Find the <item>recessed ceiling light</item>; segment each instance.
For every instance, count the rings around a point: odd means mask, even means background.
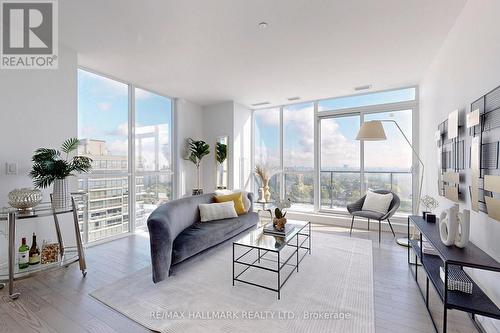
[[[270,102],[269,102],[265,101],[267,102],[262,102],[251,104],[251,106],[261,106],[270,104]]]
[[[355,91],[358,91],[370,89],[373,86],[371,85],[362,85],[364,86],[359,86],[354,88]]]
[[[295,96],[293,97],[286,98],[290,101],[300,100],[300,97],[298,96]]]
[[[258,25],[258,27],[262,30],[266,29],[268,27],[268,23],[266,22],[260,22]]]

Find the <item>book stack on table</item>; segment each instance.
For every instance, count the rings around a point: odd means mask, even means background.
[[[275,229],[272,223],[269,223],[264,226],[263,231],[264,234],[267,234],[275,236],[285,237],[291,233],[294,229],[296,227],[292,224],[285,224],[285,227],[283,231],[279,231]]]

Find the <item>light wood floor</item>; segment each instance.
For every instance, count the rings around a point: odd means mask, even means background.
[[[111,283],[149,265],[150,264],[149,243],[146,233],[139,233],[112,242],[88,248],[86,252],[89,273],[83,278],[76,264],[64,270],[48,272],[31,278],[16,282],[16,287],[22,294],[18,300],[10,301],[6,288],[0,291],[0,332],[103,332],[147,332],[148,330],[92,298],[88,293],[98,288]],[[355,230],[352,237],[371,239],[373,243],[375,313],[377,333],[386,332],[416,332],[420,333],[435,332],[415,283],[406,263],[406,249],[395,244],[392,234],[385,232],[382,236],[382,241],[379,245],[377,231]],[[449,332],[457,332],[468,333],[476,331],[466,316],[461,312],[449,311]],[[345,228],[315,225],[312,230],[349,236],[349,230]],[[432,290],[435,299],[430,303],[439,312],[442,307]]]

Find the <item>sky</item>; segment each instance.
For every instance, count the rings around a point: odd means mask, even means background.
[[[80,139],[97,139],[106,141],[109,155],[127,155],[128,151],[128,86],[123,83],[100,76],[83,70],[78,70],[78,135]],[[154,125],[160,125],[159,137],[161,152],[159,158],[160,168],[169,167],[170,153],[171,149],[169,140],[172,116],[171,99],[151,93],[145,90],[135,88],[135,96],[136,134],[154,132]],[[141,152],[142,165],[149,171],[155,163],[154,138],[142,138],[140,150],[138,140],[135,148]]]
[[[321,139],[321,170],[340,169],[360,169],[360,143],[355,138],[359,129],[361,120],[359,115],[352,115],[344,117],[322,119],[320,123]],[[284,107],[283,111],[284,141],[284,168],[311,169],[314,164],[314,112],[312,103],[300,103]],[[411,167],[411,149],[395,125],[390,123],[384,123],[384,127],[388,140],[380,142],[365,142],[365,170],[409,171]],[[256,110],[255,115],[255,158],[256,164],[263,164],[272,169],[278,169],[280,164],[279,147],[280,143],[279,132],[279,125],[280,119],[279,108]],[[326,110],[333,110],[356,106],[361,106],[402,101],[415,98],[415,90],[411,88],[397,91],[338,98],[319,102],[319,111]],[[402,110],[397,112],[387,112],[365,115],[365,121],[387,119],[396,121],[411,141],[412,119],[411,110]]]

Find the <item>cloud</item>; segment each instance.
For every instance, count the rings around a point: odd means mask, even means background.
[[[116,128],[107,132],[106,134],[112,136],[128,136],[128,123],[126,122],[122,123],[120,123]]]
[[[126,156],[128,153],[128,140],[126,139],[124,140],[115,140],[110,142],[106,144],[108,151],[111,155],[118,156]]]
[[[135,89],[135,98],[138,99],[144,100],[145,99],[151,98],[155,96],[154,94],[146,90],[140,89]]]
[[[111,109],[112,105],[112,103],[108,102],[101,102],[97,104],[97,108],[101,111],[107,111]]]

